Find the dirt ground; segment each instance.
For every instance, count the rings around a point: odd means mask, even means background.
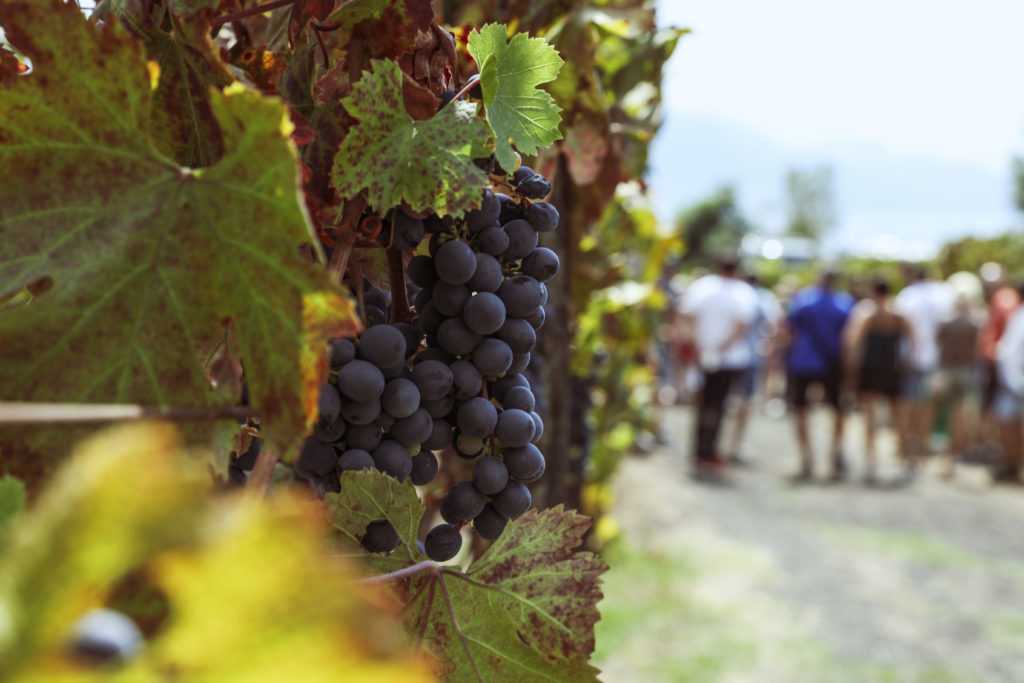
[[[616,477],[613,518],[621,528],[620,541],[606,553],[612,567],[607,576],[595,658],[605,681],[1024,681],[1024,488],[992,486],[985,469],[961,465],[951,481],[940,477],[941,463],[933,458],[911,484],[901,486],[891,433],[881,449],[883,487],[862,484],[862,425],[857,414],[849,419],[846,442],[852,471],[846,483],[824,482],[828,418],[823,410],[812,416],[812,438],[818,446],[820,481],[795,486],[786,477],[798,468],[789,416],[768,417],[762,412],[752,418],[743,452],[750,464],[732,469],[728,486],[698,483],[688,476],[691,410],[685,407],[666,410],[663,425],[667,443],[652,454],[627,458]]]

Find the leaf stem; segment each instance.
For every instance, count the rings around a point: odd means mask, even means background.
[[[259,14],[292,4],[297,0],[275,0],[275,1],[218,17],[212,20],[211,27],[216,28],[226,23],[246,18],[254,15]]]
[[[246,418],[258,416],[258,411],[246,406],[222,406],[206,407],[184,406],[144,406],[132,404],[89,404],[22,402],[0,402],[0,424],[32,424],[55,423],[63,424],[109,422],[154,419],[174,421],[197,421]]]
[[[424,572],[429,572],[436,575],[439,570],[439,564],[430,560],[425,560],[385,574],[363,578],[358,582],[366,584],[381,584],[395,582],[408,577]]]

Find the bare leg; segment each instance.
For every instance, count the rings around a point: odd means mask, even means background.
[[[807,406],[797,406],[795,409],[795,422],[797,442],[800,459],[800,471],[798,475],[799,478],[808,478],[812,475],[813,469],[813,460],[808,433],[807,414]]]
[[[865,455],[866,465],[865,480],[870,482],[875,480],[877,469],[876,432],[877,428],[874,400],[874,395],[870,393],[862,393],[859,400],[862,409],[864,413],[865,427]]]
[[[1018,481],[1020,476],[1020,470],[1024,453],[1024,435],[1022,435],[1022,422],[1019,418],[999,422],[1002,451],[1002,457],[998,471],[996,475],[997,480],[1008,481]]]
[[[740,401],[733,418],[733,427],[730,436],[729,448],[726,452],[732,460],[740,458],[740,450],[747,425],[751,401],[744,397]]]

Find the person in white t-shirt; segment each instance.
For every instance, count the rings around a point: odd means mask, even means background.
[[[995,348],[995,358],[998,386],[992,408],[995,419],[999,426],[1002,453],[993,473],[994,480],[1003,483],[1022,484],[1021,469],[1024,458],[1024,437],[1021,432],[1024,425],[1024,304],[1020,304],[1010,315],[1004,331]],[[1024,286],[1019,286],[1018,293],[1024,296]]]
[[[680,312],[691,321],[697,355],[697,362],[703,374],[703,384],[698,395],[694,461],[696,475],[701,476],[721,476],[724,472],[724,462],[717,452],[717,443],[726,401],[735,378],[754,361],[747,335],[758,314],[759,304],[757,293],[750,285],[737,277],[739,266],[738,259],[730,256],[718,259],[716,273],[699,278],[688,287],[680,302]]]
[[[941,324],[952,316],[954,309],[954,292],[946,283],[928,280],[923,269],[914,266],[911,271],[911,282],[899,292],[894,301],[895,311],[905,317],[910,326],[912,343],[908,369],[903,390],[903,409],[904,423],[901,432],[901,448],[909,463],[914,463],[916,456],[927,453],[930,449],[930,434],[935,412],[934,385],[939,362],[938,331]]]

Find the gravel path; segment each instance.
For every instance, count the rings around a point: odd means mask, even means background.
[[[730,486],[696,484],[686,476],[691,411],[680,408],[667,411],[664,421],[668,445],[650,455],[626,460],[616,480],[614,514],[626,546],[611,554],[604,609],[608,624],[599,624],[597,662],[605,681],[701,680],[730,681],[1024,681],[1024,489],[992,487],[981,467],[961,467],[951,482],[939,478],[940,462],[928,462],[918,479],[906,486],[867,487],[859,482],[860,418],[853,416],[846,436],[852,469],[849,483],[792,485],[785,476],[797,468],[790,420],[754,417],[745,442],[751,465],[732,470]],[[881,451],[884,478],[895,482],[898,472],[890,441]],[[815,415],[811,427],[823,455],[827,425],[823,414]],[[662,566],[669,576],[659,584],[655,566]]]

